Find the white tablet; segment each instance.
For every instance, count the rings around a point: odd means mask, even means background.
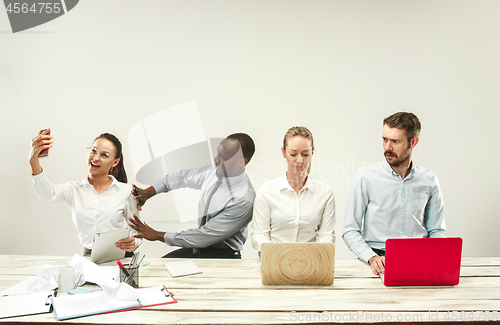
[[[92,251],[90,260],[97,264],[119,259],[124,258],[126,252],[114,246],[119,240],[129,237],[130,228],[125,228],[106,232],[98,233],[94,238]]]

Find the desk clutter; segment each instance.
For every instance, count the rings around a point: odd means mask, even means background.
[[[175,294],[176,303],[121,312],[70,319],[61,322],[93,324],[266,324],[332,323],[350,325],[359,324],[422,324],[449,324],[478,325],[483,322],[491,325],[500,315],[500,257],[478,258],[462,258],[460,283],[456,286],[407,286],[399,287],[385,286],[365,262],[357,259],[335,259],[335,283],[330,286],[262,285],[261,280],[261,259],[193,259],[203,274],[172,278],[163,265],[168,261],[177,261],[148,256],[144,259],[151,264],[140,268],[140,287],[154,287],[162,284]],[[3,266],[0,270],[0,296],[4,290],[37,273],[43,262],[58,266],[70,264],[72,256],[0,255],[0,261]],[[36,315],[5,319],[0,319],[0,324],[14,323],[49,324],[59,323],[52,312]],[[114,261],[106,265],[113,265],[116,276],[120,276],[118,265]],[[82,287],[96,290],[97,286],[87,284]],[[130,258],[122,260],[123,264],[129,263]],[[65,295],[59,292],[58,297]],[[0,310],[3,304],[0,300]]]
[[[162,285],[145,288],[139,288],[139,270],[143,264],[144,255],[140,260],[135,253],[129,264],[123,265],[121,261],[117,261],[117,267],[99,266],[76,253],[69,266],[65,265],[57,267],[46,264],[36,274],[5,290],[0,293],[0,319],[11,317],[54,312],[55,318],[59,321],[74,318],[106,313],[125,311],[140,308],[169,304],[177,302],[171,293]],[[87,288],[79,287],[85,283],[92,283],[98,285],[103,291],[93,291]],[[58,296],[58,292],[63,294]]]

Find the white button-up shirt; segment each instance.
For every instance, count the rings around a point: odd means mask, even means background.
[[[87,177],[79,184],[72,182],[54,185],[49,182],[44,172],[40,174],[32,176],[35,190],[40,199],[47,201],[57,201],[66,203],[71,209],[73,223],[75,224],[80,242],[86,249],[92,249],[93,241],[94,236],[98,233],[120,229],[128,228],[128,218],[135,214],[139,217],[139,212],[137,208],[137,201],[133,199],[131,192],[132,188],[130,184],[118,182],[112,175],[108,176],[113,180],[111,185],[103,194],[98,194],[89,182]],[[131,229],[131,235],[138,233]],[[136,240],[136,248],[141,240]]]
[[[254,210],[251,229],[252,233],[251,238],[253,247],[260,251],[260,245],[265,242],[335,242],[334,228],[335,224],[335,204],[333,192],[329,186],[313,179],[309,175],[303,188],[297,194],[287,182],[286,175],[265,183],[260,187],[254,203]]]

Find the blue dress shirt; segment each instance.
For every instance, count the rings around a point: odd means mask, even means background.
[[[446,237],[446,228],[444,220],[444,204],[437,176],[428,170],[412,163],[411,171],[403,180],[400,175],[394,172],[386,160],[358,170],[353,179],[351,186],[344,224],[343,238],[348,247],[363,260],[367,261],[372,257],[376,255],[371,248],[385,250],[385,240],[391,238],[409,238]]]

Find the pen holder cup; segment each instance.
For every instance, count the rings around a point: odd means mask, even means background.
[[[120,268],[120,282],[124,282],[135,288],[139,288],[139,266],[131,267],[127,264],[124,264],[124,269]],[[125,270],[127,271],[129,275],[126,274]]]

